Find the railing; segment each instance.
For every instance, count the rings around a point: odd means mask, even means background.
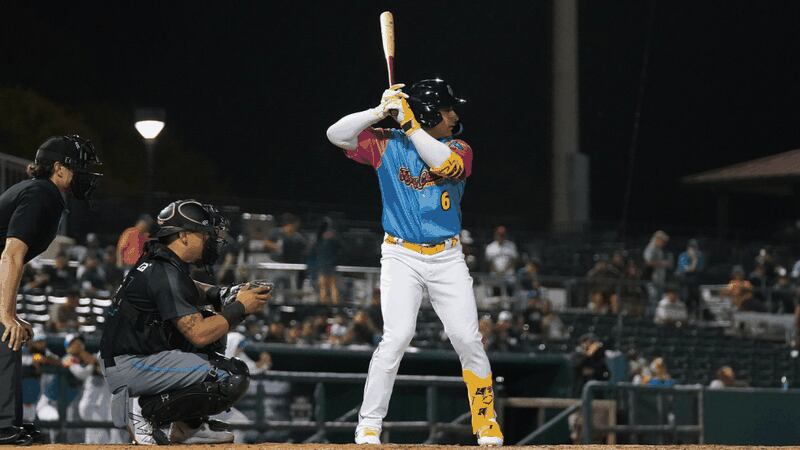
[[[582,395],[582,413],[583,417],[582,444],[591,444],[594,434],[611,433],[631,435],[635,440],[637,435],[644,434],[649,434],[657,436],[660,444],[665,444],[665,438],[670,437],[672,442],[676,442],[675,438],[678,434],[696,436],[699,444],[704,444],[703,403],[704,388],[700,385],[663,387],[663,386],[636,385],[628,383],[618,383],[614,384],[606,382],[590,381],[584,387]],[[593,403],[597,391],[602,392],[623,393],[628,395],[628,406],[627,424],[594,427],[593,418]],[[675,396],[695,396],[697,409],[697,425],[677,425],[672,407]],[[645,394],[656,396],[657,415],[660,423],[656,424],[637,424],[637,412],[638,402],[637,395]]]
[[[506,409],[512,408],[537,409],[537,427],[529,434],[516,443],[516,445],[530,445],[556,425],[577,411],[582,405],[581,400],[566,398],[535,398],[512,397],[498,399],[498,414],[501,420],[507,414]],[[591,406],[594,410],[605,410],[608,428],[616,426],[616,400],[595,400]],[[545,421],[547,409],[562,409],[563,411],[549,420]],[[610,431],[605,442],[609,445],[616,445],[616,434]]]
[[[266,395],[260,384],[256,392],[255,401],[259,406],[256,410],[256,420],[252,423],[231,423],[230,427],[235,430],[254,430],[258,431],[279,430],[305,431],[312,434],[303,442],[327,442],[327,433],[331,431],[354,430],[358,423],[350,419],[356,416],[360,405],[356,404],[347,412],[335,418],[328,417],[326,399],[329,385],[346,384],[364,384],[367,374],[348,373],[268,371],[268,372],[250,377],[254,381],[266,380],[283,381],[298,384],[314,384],[313,399],[314,420],[270,420],[264,417],[262,405]],[[461,377],[398,375],[394,386],[418,386],[426,388],[426,414],[423,420],[383,422],[383,442],[389,442],[391,431],[421,431],[428,430],[428,437],[425,443],[437,443],[439,432],[471,433],[470,426],[462,423],[470,418],[469,411],[450,421],[442,421],[438,409],[438,396],[441,389],[454,388],[463,389],[463,381]],[[112,422],[76,420],[68,421],[62,419],[58,421],[40,421],[41,427],[63,431],[69,428],[113,428]],[[65,398],[60,396],[58,406],[60,417],[64,418],[68,405]],[[61,383],[64,388],[66,377],[61,376]]]
[[[13,184],[28,178],[27,171],[26,173],[27,167],[32,161],[11,155],[0,153],[0,192],[4,191]]]

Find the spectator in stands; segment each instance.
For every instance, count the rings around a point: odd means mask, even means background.
[[[59,389],[66,389],[59,392],[58,396],[49,397],[54,400],[66,399],[70,405],[74,400],[80,396],[85,381],[95,372],[97,363],[97,358],[86,350],[84,337],[78,334],[69,334],[65,336],[64,344],[66,353],[62,360],[62,367],[68,369],[67,379],[65,384],[60,384]],[[76,419],[79,412],[74,406],[67,409],[67,417],[61,419],[69,421]]]
[[[764,312],[766,309],[763,304],[754,296],[753,287],[750,281],[746,279],[744,269],[738,265],[732,269],[732,279],[728,284],[721,292],[722,295],[730,298],[733,305],[738,311],[759,311]]]
[[[106,280],[109,285],[110,290],[115,290],[121,283],[124,275],[122,270],[118,266],[117,261],[116,248],[110,245],[105,248],[102,259],[101,267],[105,275]]]
[[[649,376],[649,370],[647,360],[644,358],[639,350],[635,348],[629,348],[627,352],[628,366],[628,374],[634,384],[642,384],[642,379],[645,375]]]
[[[363,310],[358,310],[354,316],[352,322],[344,339],[345,344],[364,345],[375,346],[375,337],[378,331],[368,314]]]
[[[37,330],[32,340],[23,348],[22,361],[22,378],[23,416],[23,422],[33,422],[36,418],[36,405],[40,398],[42,389],[42,369],[46,366],[57,367],[61,366],[61,362],[59,358],[50,352],[47,348],[46,335],[43,330]]]
[[[514,331],[512,326],[513,314],[509,311],[501,311],[498,316],[498,318],[493,330],[494,340],[489,350],[508,352],[515,348],[519,342],[519,338]]]
[[[240,359],[247,365],[250,375],[257,375],[263,373],[271,368],[272,364],[271,356],[266,352],[260,352],[258,360],[254,360],[249,356],[245,350],[248,343],[246,336],[241,333],[232,331],[227,334],[227,343],[224,357],[231,358],[235,357]],[[230,424],[253,424],[258,414],[256,408],[239,411],[235,406],[227,413],[223,413],[222,417],[217,417],[218,419]],[[258,438],[258,433],[254,431],[250,431],[234,430],[235,440],[233,441],[237,443],[248,442],[255,442]],[[247,398],[254,398],[257,393],[259,385],[266,384],[266,380],[251,379],[246,395]]]
[[[273,230],[269,235],[265,243],[265,248],[272,253],[277,261],[287,263],[305,263],[306,257],[307,239],[299,232],[301,223],[300,218],[290,213],[284,213],[281,218],[282,226]]]
[[[282,322],[277,321],[270,324],[268,328],[267,333],[263,340],[264,342],[279,343],[286,343],[285,328]]]
[[[23,274],[23,281],[22,288],[23,292],[43,293],[46,288],[49,280],[49,276],[44,267],[34,270],[30,264],[26,264]]]
[[[494,295],[509,295],[513,292],[514,273],[517,260],[519,256],[516,245],[511,241],[507,240],[507,231],[506,227],[501,225],[495,228],[494,235],[494,241],[487,245],[485,252],[485,257],[490,275],[494,278],[494,281],[500,285],[505,287],[505,293],[501,294],[499,286],[494,289]]]
[[[643,257],[647,271],[649,272],[648,281],[648,291],[649,301],[647,314],[649,318],[654,313],[655,308],[663,293],[668,274],[668,269],[672,269],[673,263],[671,256],[663,250],[664,249],[670,237],[662,230],[658,230],[652,236],[648,244],[643,253]]]
[[[146,214],[142,214],[134,225],[126,229],[120,234],[116,249],[116,258],[118,267],[122,269],[126,272],[136,263],[142,254],[144,245],[150,236],[149,232],[153,222],[152,217]]]
[[[664,293],[664,297],[660,301],[656,310],[654,321],[657,325],[670,325],[679,327],[685,324],[688,319],[688,312],[686,304],[679,298],[678,289],[673,286],[667,286]]]
[[[611,258],[609,262],[612,267],[620,274],[624,273],[626,266],[628,258],[627,257],[627,252],[624,250],[615,250],[612,254]]]
[[[796,281],[800,280],[800,259],[798,259],[794,264],[792,268],[791,274],[791,278],[795,281]]]
[[[776,270],[777,279],[771,290],[771,306],[770,311],[785,314],[789,314],[794,313],[795,305],[797,302],[797,289],[790,278],[787,270],[783,267],[778,267]]]
[[[348,326],[346,317],[342,314],[337,314],[328,328],[327,339],[327,343],[336,346],[343,345],[348,331]]]
[[[237,276],[236,272],[237,264],[237,254],[230,252],[226,252],[222,257],[222,262],[216,272],[216,278],[221,285],[228,285],[237,284]]]
[[[494,334],[494,325],[490,315],[486,314],[479,321],[479,331],[482,336],[482,342],[485,349],[491,348],[494,344],[495,339]]]
[[[605,351],[602,343],[595,335],[588,333],[580,337],[579,344],[572,356],[573,380],[573,397],[580,399],[584,385],[591,380],[606,381],[610,379],[610,372],[605,361]],[[581,443],[583,428],[583,415],[580,409],[568,416],[568,423],[571,438],[574,443]],[[607,411],[597,408],[592,411],[592,423],[595,428],[608,423]],[[605,437],[602,433],[594,433],[592,437],[592,443],[604,443]]]
[[[625,270],[620,278],[619,301],[621,311],[628,316],[637,318],[642,316],[644,309],[644,304],[645,294],[642,286],[641,273],[640,268],[632,258],[626,262]]]
[[[298,340],[298,344],[307,345],[313,345],[319,342],[319,338],[315,330],[314,324],[312,319],[308,318],[302,322],[301,334]]]
[[[292,345],[296,345],[301,343],[300,339],[302,334],[302,325],[294,319],[290,324],[285,334],[286,338],[285,339],[286,343]]]
[[[760,249],[758,254],[755,258],[755,266],[763,266],[766,281],[765,285],[771,285],[774,281],[776,273],[777,264],[771,247],[767,246]]]
[[[618,312],[618,303],[617,288],[620,275],[609,262],[607,255],[595,255],[595,265],[586,275],[587,288],[589,295],[589,301],[588,308],[592,313],[602,315],[616,313]]]
[[[318,229],[315,242],[309,254],[308,264],[310,273],[317,277],[319,298],[320,303],[325,304],[331,303],[334,305],[339,305],[339,291],[337,285],[336,267],[338,263],[341,244],[337,236],[331,218],[324,217]]]
[[[99,238],[96,233],[88,233],[86,236],[86,245],[73,245],[68,252],[70,259],[78,261],[83,261],[87,255],[92,255],[99,260],[102,259],[104,251],[100,244]]]
[[[733,369],[729,366],[723,366],[717,370],[716,377],[709,385],[709,389],[735,388],[738,387],[747,387],[747,383],[741,380],[737,380]]]
[[[651,363],[649,368],[651,376],[644,384],[651,386],[673,386],[675,382],[668,373],[668,369],[664,360],[662,357],[656,357]]]
[[[76,310],[79,304],[79,295],[78,290],[74,289],[67,292],[66,301],[62,304],[58,304],[51,307],[50,318],[51,318],[50,325],[51,331],[60,332],[74,332],[78,330],[79,323],[78,318],[78,314]]]
[[[380,289],[376,287],[373,291],[369,306],[367,307],[366,311],[379,333],[382,333],[383,325],[383,321],[381,307],[381,298]]]
[[[460,234],[460,239],[467,266],[470,271],[478,271],[480,267],[477,252],[474,246],[474,240],[470,231],[463,228]]]
[[[748,278],[753,288],[754,295],[760,302],[766,302],[767,298],[767,294],[766,289],[769,287],[770,279],[767,274],[767,267],[763,264],[757,264],[748,276]]]
[[[537,295],[533,295],[528,298],[526,306],[522,313],[524,324],[527,325],[526,330],[531,334],[535,336],[539,336],[543,334],[543,324],[544,310],[543,299]]]
[[[574,373],[573,394],[574,397],[580,397],[584,386],[590,380],[607,381],[610,377],[610,372],[606,364],[605,352],[604,345],[597,336],[591,333],[583,334],[579,339],[579,344],[572,356],[572,364]]]
[[[97,257],[93,254],[87,254],[82,264],[78,269],[79,283],[81,289],[87,296],[94,296],[100,291],[109,291],[109,286],[105,274],[100,266]]]
[[[62,295],[67,291],[75,288],[78,284],[75,272],[69,265],[69,261],[66,254],[62,252],[57,255],[54,262],[54,267],[47,266],[42,269],[47,276],[46,286],[48,291],[58,295]]]
[[[702,273],[705,268],[705,255],[700,251],[697,239],[689,239],[686,250],[679,255],[676,273],[680,282],[681,288],[680,295],[684,299],[691,314],[697,319],[700,315],[700,292],[699,288],[701,280]]]
[[[535,258],[526,258],[525,266],[519,269],[516,274],[517,282],[522,298],[527,298],[539,296],[539,292],[541,288],[539,277],[539,272],[541,267],[541,263],[539,259],[534,257]]]
[[[542,316],[541,321],[541,335],[545,338],[551,340],[560,340],[568,337],[568,332],[562,320],[557,316],[553,310],[552,304],[548,298],[541,298],[541,312]]]

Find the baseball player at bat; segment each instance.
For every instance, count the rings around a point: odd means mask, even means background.
[[[451,87],[442,79],[427,79],[415,83],[407,94],[401,91],[402,84],[393,85],[385,91],[377,107],[345,116],[327,129],[328,139],[354,161],[371,166],[377,171],[383,206],[382,222],[385,234],[382,250],[380,288],[384,332],[382,340],[372,356],[355,438],[357,444],[380,444],[379,436],[388,406],[400,361],[415,332],[416,319],[424,288],[428,291],[432,305],[443,324],[446,333],[460,358],[472,416],[472,427],[480,445],[503,445],[503,436],[495,417],[491,368],[482,344],[472,283],[458,237],[461,230],[460,200],[472,168],[472,149],[465,141],[452,138],[462,130],[455,108],[466,102],[455,96]],[[371,126],[391,114],[395,115],[401,129],[378,129]]]

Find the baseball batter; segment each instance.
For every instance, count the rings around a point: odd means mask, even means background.
[[[460,200],[472,168],[472,150],[465,141],[452,138],[462,130],[454,107],[466,102],[454,95],[451,87],[441,79],[429,79],[415,83],[407,94],[401,91],[402,84],[395,85],[384,92],[380,104],[374,108],[348,115],[331,126],[326,133],[330,141],[344,150],[347,157],[359,163],[370,165],[376,170],[382,195],[383,210],[382,221],[385,234],[382,250],[380,287],[384,331],[383,338],[371,359],[355,440],[357,444],[380,444],[379,436],[401,359],[415,333],[416,320],[424,288],[428,291],[432,305],[460,359],[472,414],[472,427],[480,445],[503,445],[503,436],[495,417],[491,369],[481,341],[472,283],[458,237],[461,230]],[[370,127],[392,113],[402,129],[379,129]]]

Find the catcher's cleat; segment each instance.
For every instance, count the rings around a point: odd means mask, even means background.
[[[232,443],[234,440],[234,435],[229,431],[219,430],[215,430],[210,427],[208,422],[202,422],[198,427],[194,428],[182,421],[177,421],[172,423],[170,430],[169,440],[173,443],[192,444],[203,444]]]
[[[380,429],[369,427],[361,427],[356,430],[355,439],[355,444],[368,444],[379,445],[381,444],[379,436],[380,434]]]
[[[170,445],[169,434],[169,425],[165,428],[159,428],[143,417],[137,414],[129,413],[128,430],[133,439],[133,443],[140,445]]]

